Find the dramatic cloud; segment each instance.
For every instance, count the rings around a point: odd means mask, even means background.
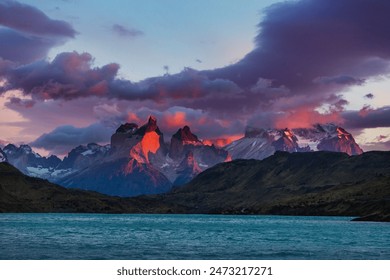
[[[378,109],[371,109],[363,115],[359,112],[344,112],[342,115],[345,121],[344,125],[348,128],[361,129],[367,128],[390,127],[390,106],[386,106]]]
[[[7,82],[5,86],[5,90],[13,90],[17,89],[22,90],[24,94],[29,95],[34,99],[42,100],[59,99],[69,100],[81,97],[98,96],[104,97],[108,93],[109,85],[116,75],[119,68],[119,64],[109,64],[99,68],[91,68],[93,58],[87,53],[79,54],[74,52],[72,53],[60,53],[51,63],[43,60],[15,68],[9,71],[5,76]]]
[[[116,77],[119,67],[116,63],[97,68],[92,68],[92,57],[88,54],[69,53],[61,54],[51,62],[42,61],[15,68],[7,73],[8,89],[21,89],[35,99],[70,99],[92,96],[125,100],[152,100],[157,108],[163,104],[204,110],[222,116],[230,111],[231,117],[243,119],[251,115],[268,113],[270,125],[280,122],[283,114],[287,121],[303,110],[307,111],[306,115],[317,115],[313,120],[336,120],[334,111],[318,116],[317,109],[324,106],[337,106],[342,99],[337,93],[352,85],[361,85],[367,79],[381,73],[388,73],[389,69],[390,50],[386,47],[390,42],[390,18],[390,3],[385,1],[342,0],[344,1],[307,0],[278,3],[273,5],[266,10],[264,19],[259,25],[260,32],[256,38],[256,48],[236,64],[220,69],[199,72],[193,69],[186,69],[178,74],[152,78],[136,83]],[[112,28],[123,35],[134,35],[138,33],[115,24]],[[279,117],[273,120],[272,115]]]
[[[372,111],[373,111],[372,107],[369,105],[364,105],[362,109],[360,109],[359,114],[361,117],[365,117]]]
[[[0,57],[5,60],[12,61],[16,63],[28,63],[36,60],[46,56],[51,47],[55,46],[58,42],[56,39],[44,38],[32,36],[28,36],[22,33],[17,32],[13,30],[0,27]]]
[[[36,8],[13,1],[2,1],[0,4],[0,58],[21,64],[30,63],[38,59],[44,58],[52,47],[62,43],[67,39],[72,38],[76,35],[76,31],[66,22],[51,19],[42,12]]]
[[[65,23],[52,20],[33,8],[12,2],[6,2],[1,7],[20,5],[31,14],[34,27],[23,27],[17,20],[3,19],[0,23],[4,28],[0,29],[0,52],[0,77],[4,81],[0,88],[0,93],[20,89],[22,95],[10,99],[6,106],[23,110],[33,110],[42,103],[69,103],[91,99],[102,101],[88,107],[91,113],[108,132],[113,124],[124,121],[144,122],[150,114],[156,115],[163,132],[172,133],[179,127],[188,124],[203,138],[217,138],[222,135],[236,135],[242,132],[247,124],[257,126],[286,128],[309,126],[317,122],[336,122],[342,124],[348,129],[359,129],[390,126],[390,108],[386,107],[376,109],[366,106],[359,111],[344,111],[349,102],[340,94],[353,86],[360,86],[378,75],[390,74],[390,0],[344,0],[340,1],[318,0],[284,1],[271,6],[265,11],[263,19],[259,24],[259,32],[255,39],[255,48],[237,63],[218,69],[203,71],[187,68],[176,74],[149,78],[136,83],[118,77],[119,66],[116,62],[95,68],[92,55],[85,53],[61,53],[51,61],[44,59],[48,49],[59,42],[57,36],[66,39],[75,36],[75,31]],[[61,132],[67,131],[73,136],[77,128],[61,127],[34,141],[37,146],[56,142]],[[117,24],[112,26],[112,31],[121,36],[132,37],[142,35],[142,31],[130,29]],[[19,42],[25,42],[26,49],[19,49]],[[104,135],[98,134],[95,141],[100,141]],[[365,98],[372,99],[374,94],[367,94]],[[87,141],[73,137],[74,141]],[[88,125],[82,131],[90,131]],[[42,21],[49,27],[43,28]]]
[[[327,104],[328,99],[350,86],[363,84],[365,80],[375,76],[380,73],[389,73],[390,50],[386,47],[390,42],[390,19],[388,15],[390,11],[390,2],[384,1],[345,0],[341,1],[314,0],[284,2],[273,5],[266,10],[264,19],[259,25],[260,32],[256,38],[256,48],[239,62],[233,65],[223,68],[205,72],[210,79],[217,78],[226,79],[236,83],[241,88],[253,87],[259,79],[271,80],[274,87],[282,86],[289,90],[289,97],[300,96],[308,97],[308,104],[303,97],[300,107],[305,107],[306,111],[314,113],[317,108]],[[276,94],[271,97],[272,104],[282,103],[286,97],[281,98]],[[294,117],[295,107],[290,107],[291,114],[287,114],[288,118]],[[264,103],[264,94],[259,93],[257,97]],[[252,97],[248,102],[254,102]],[[313,103],[314,98],[317,102]]]
[[[228,112],[229,109],[251,107],[255,106],[258,101],[247,103],[246,99],[254,93],[249,91],[246,95],[241,94],[241,90],[231,81],[220,79],[209,80],[206,76],[195,70],[187,68],[180,73],[172,76],[168,75],[147,79],[138,83],[116,78],[119,65],[114,63],[99,67],[93,67],[93,58],[89,53],[60,53],[52,62],[44,61],[39,61],[11,69],[4,75],[6,82],[2,90],[3,92],[11,90],[20,90],[34,100],[71,100],[93,96],[101,98],[137,101],[153,101],[157,107],[165,104],[166,108],[176,105],[198,109],[220,110]]]
[[[0,2],[0,25],[25,33],[37,35],[61,37],[68,37],[72,38],[76,35],[76,31],[66,22],[52,19],[48,17],[41,11],[31,6],[12,1],[6,1],[8,0]]]
[[[386,46],[390,43],[390,35],[387,31],[390,27],[390,20],[388,16],[390,9],[390,2],[381,0],[371,1],[357,0],[329,1],[325,0],[307,0],[277,3],[267,9],[264,20],[259,24],[260,31],[256,38],[257,47],[236,65],[209,72],[211,76],[225,77],[243,86],[252,85],[261,77],[272,79],[278,84],[284,85],[293,90],[301,90],[305,93],[314,86],[312,82],[321,77],[326,77],[330,80],[337,80],[343,84],[350,84],[353,80],[362,81],[366,78],[388,69],[389,65],[390,51]]]
[[[60,126],[48,133],[44,134],[30,144],[34,147],[38,148],[42,148],[53,151],[56,154],[62,155],[68,152],[73,148],[77,146],[82,144],[95,143],[106,143],[114,131],[104,126],[99,123],[95,123],[87,127],[82,128],[78,128],[70,125]]]
[[[112,29],[114,32],[116,34],[122,37],[125,37],[132,38],[144,35],[145,34],[141,31],[133,28],[128,28],[118,24],[114,24],[113,26],[112,24]]]

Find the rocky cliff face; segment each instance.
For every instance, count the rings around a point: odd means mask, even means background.
[[[168,152],[162,160],[158,161],[154,159],[153,163],[163,173],[177,186],[186,183],[202,171],[216,164],[224,161],[228,158],[228,154],[225,150],[204,144],[195,134],[193,134],[188,126],[181,128],[172,136]]]
[[[181,128],[172,136],[170,146],[169,152],[169,156],[173,159],[177,159],[181,158],[196,146],[203,146],[203,143],[199,140],[197,136],[193,134],[188,126],[183,126],[185,127]]]
[[[157,120],[151,116],[146,124],[140,127],[136,124],[132,123],[122,124],[111,138],[111,145],[107,146],[107,150],[97,153],[98,160],[89,164],[83,169],[79,168],[79,170],[57,181],[63,186],[97,191],[106,194],[122,196],[133,196],[143,194],[154,194],[166,192],[171,188],[171,182],[156,168],[151,163],[151,157],[161,155],[165,149],[163,135],[157,125]]]
[[[187,183],[197,175],[202,172],[202,170],[199,166],[194,157],[193,151],[189,151],[186,155],[185,157],[179,165],[176,170],[177,175],[178,175],[173,183],[174,186],[180,186],[186,183]]]

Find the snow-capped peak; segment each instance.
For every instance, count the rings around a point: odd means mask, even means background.
[[[231,154],[233,159],[240,158],[249,158],[262,159],[272,154],[278,150],[293,152],[318,151],[324,150],[329,151],[344,152],[353,155],[362,153],[362,151],[353,138],[351,134],[344,129],[331,122],[326,124],[317,124],[310,128],[299,128],[279,130],[280,129],[267,129],[248,127],[243,138],[235,141],[224,148]]]

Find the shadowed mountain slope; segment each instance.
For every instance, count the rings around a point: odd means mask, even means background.
[[[341,215],[352,216],[381,215],[383,219],[390,220],[390,152],[370,152],[357,156],[349,156],[343,153],[327,152],[297,153],[278,152],[274,155],[261,161],[255,160],[239,160],[220,164],[203,172],[186,185],[165,196],[165,202],[174,202],[191,209],[196,213],[256,214],[316,215]]]

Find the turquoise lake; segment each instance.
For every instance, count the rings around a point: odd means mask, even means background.
[[[284,259],[385,259],[390,260],[390,223],[351,222],[351,217],[308,217],[286,216],[236,216],[214,215],[132,215],[122,214],[116,215],[94,214],[0,214],[0,259],[60,259],[107,259],[111,260],[124,259]]]

